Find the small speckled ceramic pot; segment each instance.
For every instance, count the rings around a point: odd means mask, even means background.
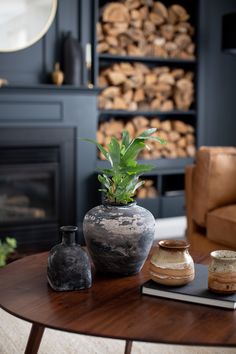
[[[114,273],[121,275],[130,275],[138,273],[141,269],[148,255],[153,242],[155,230],[155,220],[152,214],[144,208],[133,203],[126,206],[102,205],[96,207],[92,209],[85,215],[83,223],[83,231],[87,247],[97,271],[103,272]]]
[[[219,250],[211,252],[211,262],[208,268],[208,287],[211,291],[219,293],[223,293],[228,294],[236,292],[236,252],[232,251],[224,250]]]
[[[163,240],[158,243],[159,247],[157,247],[151,259],[149,269],[152,280],[156,282],[164,285],[173,286],[178,286],[186,284],[190,282],[194,279],[195,273],[194,268],[194,264],[193,260],[188,251],[189,245],[183,240]]]

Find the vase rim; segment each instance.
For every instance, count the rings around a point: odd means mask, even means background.
[[[106,207],[121,207],[127,208],[129,207],[134,206],[138,203],[135,201],[125,204],[112,203],[107,201],[103,201],[103,205]]]
[[[73,225],[68,225],[66,226],[61,226],[60,229],[61,231],[66,232],[76,232],[78,229],[78,227]]]
[[[184,240],[162,240],[158,242],[158,244],[161,248],[168,249],[188,249],[190,246],[190,244]]]

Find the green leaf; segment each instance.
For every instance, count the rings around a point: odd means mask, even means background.
[[[156,167],[153,165],[148,165],[142,164],[138,164],[137,166],[131,167],[132,166],[122,168],[121,171],[122,173],[135,174],[139,175],[143,173],[148,172],[154,169]]]
[[[155,128],[151,128],[147,130],[142,133],[137,137],[135,138],[137,139],[152,140],[157,141],[163,145],[166,144],[166,141],[163,139],[159,137],[154,136],[150,136],[158,130]]]
[[[134,180],[136,176],[128,175],[123,175],[125,176],[120,182],[117,187],[117,190],[119,190],[125,187],[128,189],[128,187],[130,183],[130,182]]]
[[[137,183],[139,187],[138,177],[136,176],[125,176],[121,183],[118,186],[116,192],[116,199],[122,200],[122,203],[125,199],[127,200],[131,198],[134,196],[136,188]]]
[[[98,179],[100,183],[102,183],[108,190],[111,186],[111,180],[105,175],[98,175]]]
[[[135,193],[137,189],[143,185],[144,185],[145,181],[139,181],[135,186],[133,192]]]
[[[152,136],[147,139],[149,140],[153,140],[158,142],[162,144],[163,145],[167,144],[166,140],[163,139],[158,137]]]
[[[122,146],[123,144],[126,149],[129,145],[130,141],[130,139],[128,131],[124,130],[122,133]]]
[[[92,139],[84,138],[82,138],[79,140],[92,143],[96,145],[97,147],[101,152],[107,160],[111,162],[111,159],[109,153],[104,149],[102,145],[97,142],[96,140]]]
[[[17,247],[17,243],[16,239],[8,237],[6,237],[6,241],[9,246],[13,248],[13,249]]]
[[[124,176],[122,175],[124,174],[119,173],[115,174],[112,178],[113,183],[114,182],[115,189],[116,189],[120,186]]]
[[[133,167],[137,166],[138,163],[136,162],[138,161],[132,160],[128,161],[127,160],[126,166],[129,167]]]
[[[109,153],[109,154],[111,158],[112,163],[111,164],[114,169],[118,169],[117,168],[120,162],[120,147],[119,143],[116,138],[112,137],[110,144],[108,145]]]
[[[145,148],[145,144],[141,141],[136,139],[132,141],[126,150],[124,155],[121,159],[122,165],[129,163],[131,159],[132,160],[135,159],[139,153],[139,152]]]
[[[8,255],[12,253],[17,246],[17,244],[16,240],[12,238],[6,237],[6,239],[5,241],[1,241],[0,239],[0,267],[3,267],[6,263]]]
[[[0,254],[0,267],[2,267],[6,265],[6,257],[7,259],[6,255],[2,254]]]
[[[113,169],[107,169],[103,168],[105,169],[99,168],[98,170],[103,174],[107,175],[108,176],[113,176],[115,173]]]
[[[157,128],[151,128],[149,129],[148,129],[140,134],[140,135],[135,138],[137,139],[146,139],[150,137],[151,135],[157,131]]]

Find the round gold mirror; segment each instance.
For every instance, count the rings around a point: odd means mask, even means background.
[[[0,0],[0,52],[10,52],[20,50],[30,46],[36,42],[47,32],[55,17],[57,6],[57,0]]]

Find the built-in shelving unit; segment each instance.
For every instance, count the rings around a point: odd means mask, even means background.
[[[122,55],[106,53],[96,53],[96,46],[97,42],[95,33],[94,53],[95,51],[95,63],[94,67],[95,77],[95,84],[98,85],[98,76],[101,71],[115,64],[119,64],[123,62],[132,64],[140,63],[152,68],[164,66],[168,67],[172,70],[177,69],[183,69],[187,72],[194,72],[194,80],[195,92],[194,101],[191,105],[188,110],[177,110],[179,109],[168,110],[134,109],[136,110],[118,109],[98,109],[98,126],[100,122],[108,122],[112,119],[127,122],[138,116],[143,116],[150,120],[157,117],[162,122],[166,120],[172,121],[180,121],[193,127],[196,141],[197,133],[197,120],[198,120],[196,87],[197,79],[197,69],[199,64],[197,59],[196,50],[195,52],[196,58],[178,58],[166,57],[130,55]],[[148,198],[138,199],[138,203],[151,211],[155,217],[167,217],[184,215],[184,174],[185,166],[194,162],[194,157],[179,157],[175,158],[161,158],[153,160],[140,160],[141,163],[150,163],[156,167],[144,177],[149,177],[154,178],[156,182],[154,184],[159,194],[154,198]],[[162,0],[167,7],[177,3],[187,9],[191,16],[191,23],[195,28],[195,34],[193,38],[196,43],[197,39],[197,22],[198,0],[190,3],[184,0],[173,1],[169,0]],[[101,0],[96,0],[95,7],[96,21],[98,21],[105,5],[113,1]],[[96,170],[108,167],[107,162],[97,159]]]

